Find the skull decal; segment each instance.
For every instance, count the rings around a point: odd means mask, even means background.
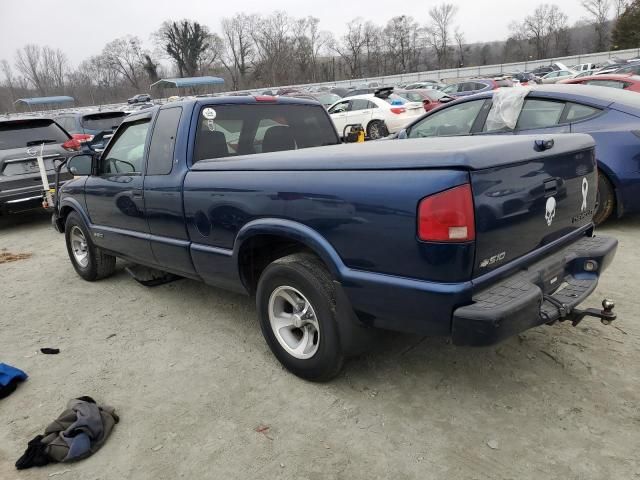
[[[552,223],[556,213],[556,201],[554,197],[549,197],[546,203],[546,205],[545,218],[548,226],[551,226]]]

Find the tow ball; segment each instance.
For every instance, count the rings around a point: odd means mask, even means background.
[[[566,320],[571,320],[573,326],[576,326],[587,316],[599,318],[603,325],[608,325],[618,317],[613,310],[615,306],[614,302],[608,299],[604,299],[602,302],[602,310],[592,308],[582,309],[575,308],[567,315]]]

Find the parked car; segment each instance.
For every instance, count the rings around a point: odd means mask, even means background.
[[[54,163],[65,160],[80,149],[80,142],[73,138],[52,119],[40,118],[25,118],[12,120],[0,120],[0,214],[12,213],[42,207],[43,189],[37,158],[41,151],[50,186],[54,184]],[[61,177],[65,180],[71,177],[65,168]]]
[[[598,189],[599,199],[593,219],[599,225],[612,215],[620,217],[624,214],[640,212],[640,171],[637,167],[637,160],[640,153],[640,96],[633,92],[586,85],[546,85],[532,88],[527,96],[514,129],[504,129],[497,131],[487,131],[486,121],[492,106],[492,92],[487,92],[474,97],[450,103],[414,122],[398,135],[399,138],[493,134],[509,135],[577,132],[590,134],[595,140],[599,171]]]
[[[368,94],[344,98],[332,105],[328,110],[331,118],[340,136],[343,136],[344,130],[347,125],[359,124],[364,128],[367,138],[375,140],[400,130],[414,119],[420,116],[425,112],[421,101],[408,102],[401,97],[393,94],[385,94],[391,90],[385,88],[382,97],[377,94]]]
[[[338,95],[327,92],[307,92],[305,93],[291,93],[284,95],[288,97],[300,98],[304,98],[317,101],[323,105],[327,109],[336,102],[342,98]]]
[[[582,63],[584,64],[575,65],[569,68],[572,70],[579,73],[583,72],[596,70],[598,68],[596,64],[592,63]]]
[[[394,89],[395,94],[411,102],[422,102],[425,111],[429,111],[454,100],[454,98],[439,90],[433,89],[425,89],[403,90]]]
[[[543,76],[541,80],[543,84],[553,84],[561,80],[570,78],[577,74],[577,72],[570,70],[558,70],[549,73]]]
[[[151,96],[148,94],[138,94],[128,99],[127,102],[130,104],[142,103],[151,102]]]
[[[341,98],[348,94],[349,90],[345,88],[339,87],[335,87],[330,90],[330,93],[335,94],[341,97]]]
[[[118,126],[127,115],[127,112],[117,110],[115,111],[83,112],[65,112],[54,116],[55,121],[82,143],[86,143],[96,148],[103,148],[106,143]],[[94,142],[95,137],[101,133],[98,143]]]
[[[492,90],[503,87],[513,87],[513,81],[506,79],[502,80],[484,79],[472,79],[462,82],[449,85],[441,90],[442,92],[450,96],[457,97],[461,97],[473,95],[483,92]]]
[[[554,66],[548,65],[550,66],[542,66],[538,67],[531,72],[538,77],[542,77],[547,74],[554,71],[559,70],[559,69],[552,67]]]
[[[528,72],[519,72],[512,74],[512,79],[518,82],[519,86],[525,86],[539,84],[543,83],[537,76],[532,73]]]
[[[618,74],[627,74],[640,75],[640,62],[636,62],[638,63],[631,63],[626,66],[624,66],[620,68],[613,73]]]
[[[596,197],[593,187],[584,191],[583,184],[595,185],[597,173],[592,139],[586,135],[436,139],[303,148],[338,143],[338,137],[324,109],[314,102],[282,97],[267,102],[249,97],[193,99],[134,114],[124,121],[102,156],[79,155],[69,161],[69,168],[83,177],[64,184],[53,222],[57,230],[64,233],[70,262],[80,277],[91,282],[113,274],[118,256],[163,276],[162,271],[255,296],[260,325],[266,341],[276,358],[295,375],[312,380],[327,380],[339,373],[345,358],[366,348],[366,341],[376,328],[450,337],[455,345],[489,345],[538,325],[582,319],[586,314],[608,320],[615,318],[610,303],[603,312],[577,309],[595,288],[601,273],[613,261],[617,240],[593,235],[591,216]],[[524,178],[528,184],[528,206],[514,222],[508,214],[475,228],[484,208],[509,211],[508,199],[489,193],[520,189]],[[255,132],[263,119],[282,124],[268,128],[257,154]],[[230,148],[219,123],[227,130],[241,130],[240,143]]]
[[[374,94],[378,89],[379,88],[367,87],[362,87],[360,88],[356,88],[348,90],[342,97],[343,98],[351,97],[369,94]]]
[[[595,75],[596,70],[589,70],[585,71],[582,71],[570,78],[572,79],[581,78],[590,76]],[[557,83],[561,83],[565,82],[565,80],[561,80]]]
[[[405,90],[422,89],[437,89],[442,88],[446,85],[434,80],[425,80],[421,81],[407,84],[404,88]]]
[[[567,84],[576,84],[583,85],[600,86],[627,90],[635,92],[640,92],[640,76],[631,74],[611,74],[607,75],[597,75],[578,78],[566,80],[558,83]]]

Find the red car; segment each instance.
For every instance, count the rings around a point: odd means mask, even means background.
[[[609,87],[628,90],[631,91],[640,92],[640,76],[631,74],[604,74],[602,75],[594,75],[559,81],[558,84],[578,84]]]
[[[444,104],[454,100],[455,99],[439,90],[433,89],[420,89],[402,90],[394,89],[394,93],[403,98],[411,102],[422,102],[424,107],[425,111],[430,111]]]

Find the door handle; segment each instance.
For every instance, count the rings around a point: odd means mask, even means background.
[[[142,198],[143,196],[142,192],[139,192],[136,191],[132,192],[132,197],[135,198]]]

